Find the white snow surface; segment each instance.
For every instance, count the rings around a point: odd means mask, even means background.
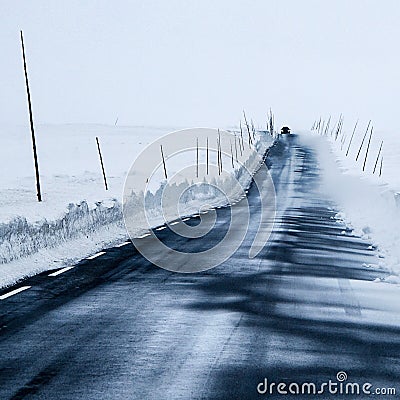
[[[37,203],[30,132],[27,126],[0,126],[0,135],[3,145],[0,149],[0,164],[2,175],[0,182],[1,205],[0,214],[0,287],[8,286],[27,276],[51,269],[68,266],[104,248],[112,246],[126,239],[127,235],[123,222],[121,201],[125,177],[136,156],[152,141],[177,129],[172,127],[139,127],[71,124],[67,125],[37,125],[36,132],[43,201]],[[214,197],[195,190],[183,211],[188,215],[198,212],[204,203],[214,206],[226,203],[226,197]],[[95,139],[97,135],[99,139],[103,155],[109,190],[105,191]],[[259,165],[245,152],[241,160],[253,172]],[[259,153],[264,152],[273,141],[269,136],[258,144]],[[248,185],[252,179],[243,171],[236,170],[242,184]],[[152,221],[155,225],[165,223],[161,215]],[[138,220],[137,235],[143,234],[143,226]]]
[[[322,175],[324,179],[323,184],[327,192],[335,201],[339,208],[337,219],[344,221],[353,228],[355,233],[372,242],[374,246],[378,248],[379,256],[378,264],[390,271],[392,275],[385,279],[386,283],[399,284],[398,274],[400,273],[400,233],[399,229],[400,219],[400,199],[399,195],[400,183],[398,171],[399,163],[395,158],[399,148],[398,141],[385,137],[386,143],[392,143],[385,148],[384,159],[384,169],[381,177],[376,173],[372,175],[379,144],[378,139],[371,148],[371,154],[367,161],[364,173],[362,169],[366,147],[365,143],[358,162],[354,161],[360,142],[356,142],[346,158],[347,142],[343,147],[339,139],[335,141],[330,135],[320,137],[317,133],[310,134],[303,131],[302,136],[304,140],[312,140],[316,146],[320,165],[324,171]]]

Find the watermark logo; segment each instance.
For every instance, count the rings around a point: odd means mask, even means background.
[[[337,381],[339,382],[343,382],[347,380],[347,373],[343,371],[339,371],[336,376]]]
[[[261,395],[324,395],[322,394],[339,395],[396,395],[396,387],[375,387],[371,382],[348,382],[348,377],[346,371],[339,371],[336,375],[336,380],[329,379],[329,380],[318,384],[314,382],[304,382],[300,383],[296,382],[269,382],[268,378],[264,378],[264,380],[257,385],[257,392]]]
[[[140,253],[155,265],[171,271],[189,273],[207,270],[220,264],[229,258],[242,244],[251,227],[253,233],[249,242],[248,255],[251,259],[260,252],[269,238],[275,220],[275,191],[272,179],[263,159],[264,153],[272,142],[270,135],[256,137],[256,133],[244,132],[231,132],[208,128],[194,128],[173,132],[160,138],[146,147],[133,163],[128,173],[124,187],[123,198],[123,213],[126,228],[133,243]],[[257,218],[252,218],[251,208],[246,194],[250,181],[260,194],[257,206]],[[222,220],[218,218],[216,205],[236,205],[229,208],[229,216]],[[170,241],[162,240],[158,232],[168,228],[171,232]],[[198,240],[203,237],[202,245],[188,246],[182,238]],[[138,227],[146,228],[149,232],[146,238],[138,237]],[[195,214],[195,223],[188,223],[185,217]],[[218,234],[212,234],[218,227]]]

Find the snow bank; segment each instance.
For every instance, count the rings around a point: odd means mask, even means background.
[[[127,214],[135,216],[135,224],[142,227],[147,226],[155,227],[169,221],[220,206],[234,203],[242,197],[245,190],[249,188],[254,174],[259,168],[261,157],[273,143],[273,138],[269,135],[259,135],[255,144],[255,151],[244,152],[242,161],[239,167],[235,168],[230,172],[223,171],[223,175],[211,175],[203,178],[200,183],[196,184],[185,179],[178,184],[174,182],[170,184],[165,181],[154,191],[132,193],[125,199],[124,208]]]
[[[0,150],[0,166],[6,173],[0,183],[1,202],[0,221],[0,288],[12,284],[22,278],[47,270],[65,266],[127,238],[122,216],[121,196],[125,177],[135,156],[153,140],[173,129],[167,128],[152,128],[66,125],[68,126],[38,126],[38,144],[44,202],[35,202],[34,182],[31,176],[32,166],[27,161],[30,157],[29,144],[23,127],[0,129],[0,135],[4,136],[9,148]],[[226,204],[228,199],[206,186],[191,186],[186,182],[188,189],[182,201],[182,213],[188,215],[197,212],[205,204],[214,206]],[[244,187],[250,184],[252,174],[247,173],[245,168],[238,168],[223,182],[216,182],[216,187],[233,187],[231,180],[239,180]],[[94,136],[100,137],[110,190],[104,191]],[[257,138],[257,151],[263,153],[272,142],[270,135]],[[254,172],[258,167],[255,156],[243,161],[250,171]],[[164,216],[154,212],[154,226],[164,223]],[[156,205],[159,191],[145,195]],[[145,225],[137,218],[137,235],[141,234]],[[25,145],[22,156],[17,150],[21,143]]]
[[[82,234],[89,235],[104,225],[121,222],[121,207],[119,201],[115,200],[110,203],[104,202],[99,202],[91,209],[87,202],[83,201],[79,204],[69,204],[64,215],[57,219],[53,220],[49,220],[45,219],[36,223],[30,223],[22,216],[16,217],[9,222],[0,224],[0,264],[4,264],[19,258],[27,256],[38,251],[43,248],[50,247],[54,247],[59,244],[82,235]]]
[[[399,228],[400,220],[400,208],[399,195],[395,189],[381,179],[368,173],[362,173],[358,165],[353,165],[350,160],[346,159],[337,144],[322,137],[303,134],[303,139],[312,141],[317,150],[320,165],[323,170],[323,184],[326,191],[336,202],[340,209],[337,218],[343,220],[354,229],[355,233],[371,241],[379,249],[379,258],[376,262],[396,275],[400,273],[400,232]]]

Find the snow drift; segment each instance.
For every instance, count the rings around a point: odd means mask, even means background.
[[[354,165],[343,155],[338,144],[328,138],[304,134],[303,139],[313,141],[316,147],[320,165],[323,170],[323,183],[325,191],[334,199],[339,209],[337,219],[345,221],[347,225],[353,228],[356,234],[372,242],[374,246],[378,248],[379,256],[376,263],[397,276],[400,272],[400,234],[399,230],[400,216],[400,197],[398,192],[383,179],[361,171],[358,165]],[[399,279],[391,277],[388,282],[393,280],[400,284]]]

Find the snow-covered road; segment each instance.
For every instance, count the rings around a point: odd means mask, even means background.
[[[349,382],[372,382],[372,390],[397,386],[400,369],[400,306],[388,300],[399,292],[397,286],[372,282],[388,274],[379,268],[375,251],[367,241],[353,235],[342,222],[335,220],[335,206],[320,186],[321,175],[312,141],[304,142],[294,135],[282,138],[271,150],[267,160],[277,191],[277,220],[269,242],[255,258],[248,260],[248,250],[256,233],[260,210],[258,192],[253,185],[248,193],[252,222],[243,244],[225,263],[207,272],[186,275],[169,272],[155,267],[139,255],[131,244],[109,249],[105,253],[54,276],[48,276],[48,272],[26,280],[17,287],[31,287],[0,302],[0,399],[6,399],[240,399],[265,398],[257,393],[257,384],[265,379],[276,382],[323,382],[336,379],[337,371],[346,371]],[[170,228],[156,231],[158,237],[187,251],[195,251],[206,246],[201,239],[175,239]],[[229,207],[217,209],[217,224],[208,237],[209,242],[220,240],[230,216]],[[142,239],[150,246],[153,239],[149,236]],[[197,216],[185,222],[196,225]],[[241,201],[233,207],[243,207]],[[326,392],[321,398],[331,398]],[[360,395],[346,398],[364,398]]]

